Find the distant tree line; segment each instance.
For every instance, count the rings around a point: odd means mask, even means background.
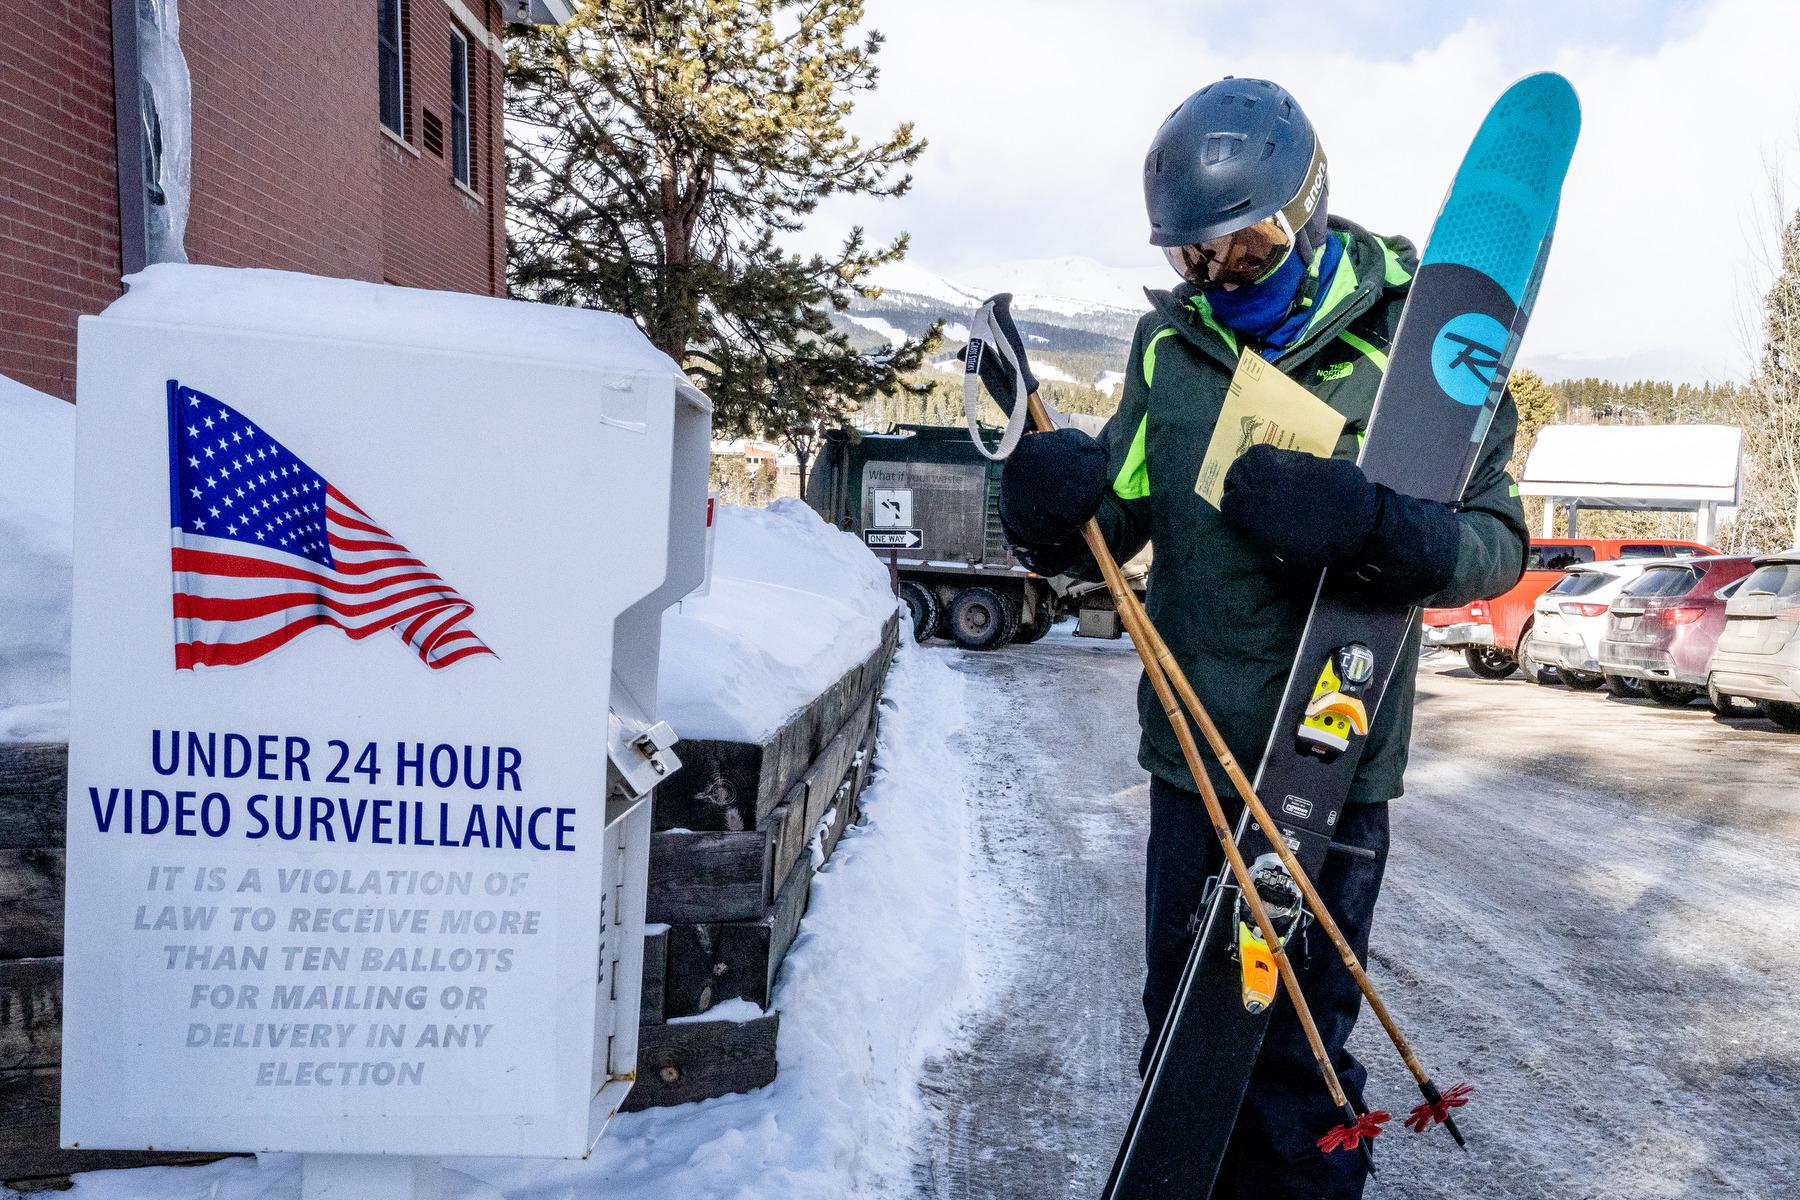
[[[1649,379],[1625,383],[1595,378],[1562,380],[1548,385],[1557,398],[1559,423],[1674,424],[1732,423],[1733,404],[1740,384],[1679,384]]]

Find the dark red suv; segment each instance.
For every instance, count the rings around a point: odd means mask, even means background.
[[[1626,694],[1620,685],[1640,684],[1654,702],[1674,707],[1684,707],[1705,693],[1710,660],[1726,622],[1726,601],[1733,586],[1755,568],[1750,556],[1704,556],[1677,563],[1653,566],[1623,588],[1611,604],[1606,632],[1599,645],[1598,661],[1614,694]]]

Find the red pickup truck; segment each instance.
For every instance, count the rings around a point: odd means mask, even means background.
[[[1484,678],[1503,679],[1517,669],[1517,649],[1529,624],[1536,599],[1562,576],[1568,567],[1583,563],[1616,559],[1682,557],[1719,554],[1713,549],[1693,541],[1576,538],[1533,539],[1529,546],[1525,572],[1519,582],[1502,596],[1452,609],[1426,609],[1424,615],[1424,643],[1426,647],[1462,650],[1472,672]]]

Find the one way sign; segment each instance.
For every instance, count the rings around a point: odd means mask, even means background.
[[[922,531],[916,528],[880,528],[878,529],[865,529],[863,535],[866,544],[872,548],[887,549],[914,549],[922,547],[923,543]]]

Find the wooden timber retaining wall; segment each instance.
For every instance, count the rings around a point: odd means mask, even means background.
[[[67,1150],[59,1148],[64,862],[67,770],[67,748],[63,744],[0,744],[0,1182],[27,1188],[37,1181],[56,1181],[73,1171],[203,1161],[215,1156]]]
[[[647,938],[638,1081],[626,1103],[628,1109],[675,1104],[763,1086],[775,1078],[778,1013],[767,1011],[775,979],[805,912],[813,876],[849,826],[873,760],[879,697],[895,647],[898,619],[890,619],[875,651],[762,742],[684,741],[677,746],[684,768],[657,788],[646,919],[659,929]],[[708,1010],[739,998],[765,1009],[764,1015],[747,1021],[704,1019]]]
[[[778,1013],[767,1010],[776,974],[804,915],[813,876],[852,820],[872,763],[879,694],[894,650],[897,626],[891,618],[875,651],[761,744],[695,740],[678,744],[684,768],[658,787],[650,866],[648,919],[656,928],[646,939],[639,1078],[626,1106],[632,1109],[688,1102],[765,1085],[775,1077]],[[0,744],[0,1184],[28,1189],[59,1185],[73,1171],[208,1161],[216,1155],[67,1150],[58,1147],[67,747],[59,744]],[[751,1021],[704,1019],[709,1009],[734,998],[748,1000],[766,1011]]]

